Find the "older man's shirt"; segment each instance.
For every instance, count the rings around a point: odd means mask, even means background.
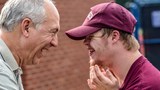
[[[18,65],[16,61],[11,52],[5,43],[1,38],[0,40],[0,90],[24,90],[23,87],[21,77],[22,71],[20,67]]]

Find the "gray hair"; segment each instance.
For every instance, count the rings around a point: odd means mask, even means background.
[[[37,28],[37,26],[43,22],[45,17],[45,10],[44,6],[45,0],[8,0],[2,9],[0,17],[0,28],[2,28],[8,31],[12,31],[14,27],[18,24],[25,18],[30,18],[33,22],[36,28]]]

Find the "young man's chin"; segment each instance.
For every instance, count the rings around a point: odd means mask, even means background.
[[[92,57],[90,57],[90,61],[89,62],[90,66],[94,66],[97,65],[101,67],[102,66],[102,62],[99,60],[95,59]]]

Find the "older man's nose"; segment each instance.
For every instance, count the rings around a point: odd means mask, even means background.
[[[58,46],[58,39],[57,35],[53,37],[50,43],[52,44],[50,45],[54,45],[52,46],[56,47]]]

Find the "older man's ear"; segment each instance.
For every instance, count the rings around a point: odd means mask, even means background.
[[[26,18],[22,20],[21,25],[21,29],[22,33],[26,38],[29,37],[29,33],[30,33],[29,29],[32,25],[32,21],[28,18]]]

